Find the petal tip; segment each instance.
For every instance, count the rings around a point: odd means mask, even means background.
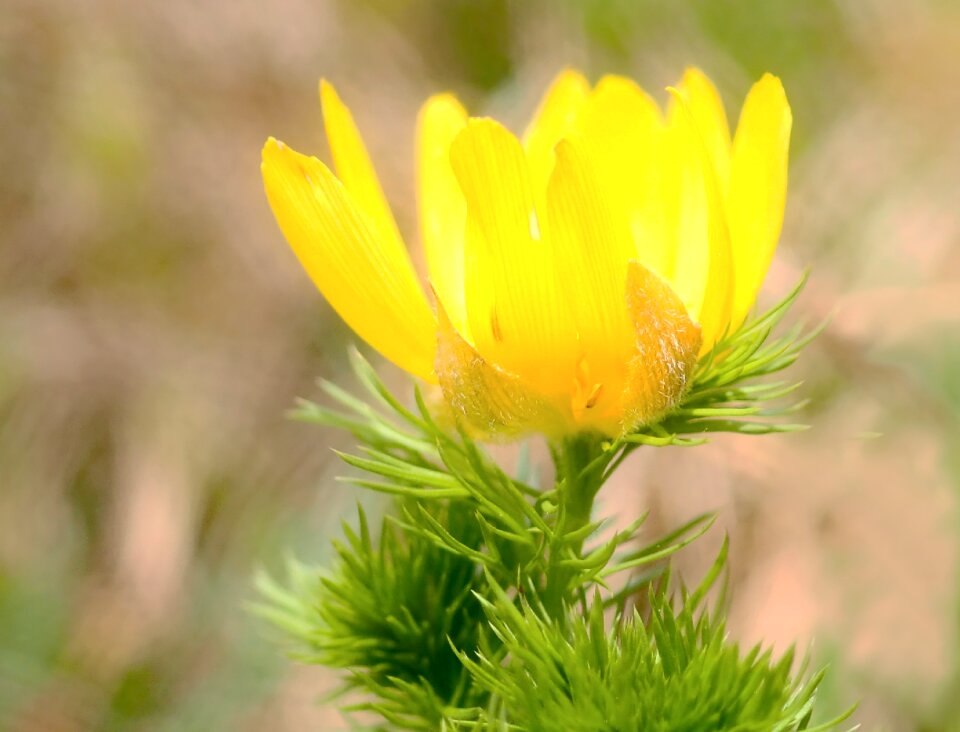
[[[283,151],[287,146],[281,141],[270,135],[265,142],[262,149],[262,157],[265,161],[269,157],[271,157]]]
[[[761,93],[776,98],[785,105],[787,105],[786,93],[780,77],[766,71],[756,83],[752,86],[751,93]]]
[[[586,77],[578,70],[572,67],[568,66],[561,69],[552,82],[551,86],[562,84],[580,88],[586,91],[590,90],[590,84]]]
[[[685,68],[682,78],[681,84],[685,84],[691,81],[709,81],[709,78],[701,68],[697,66],[692,65]]]
[[[328,100],[332,101],[339,98],[337,93],[333,84],[323,77],[321,77],[318,83],[318,90],[322,101],[325,102]]]
[[[465,114],[464,107],[454,93],[450,92],[440,92],[432,95],[425,100],[421,108],[421,114],[434,110],[440,110],[446,112],[454,112],[460,114]]]
[[[751,88],[747,96],[744,107],[750,106],[758,110],[766,110],[766,114],[779,116],[781,128],[785,133],[789,134],[789,130],[792,125],[792,112],[781,78],[767,71]]]
[[[265,172],[270,169],[278,169],[290,165],[294,151],[281,141],[270,135],[264,144],[261,153],[261,171]]]
[[[488,145],[492,141],[502,142],[507,139],[516,140],[515,135],[493,118],[487,117],[469,117],[462,128],[454,138],[451,144],[451,152],[459,151],[463,152],[475,144]]]
[[[325,78],[321,78],[318,85],[320,101],[325,124],[329,137],[331,125],[337,120],[344,116],[352,122],[352,118],[348,109],[343,102],[334,85]]]
[[[758,81],[758,83],[774,84],[782,89],[782,82],[779,76],[776,75],[771,72],[765,72]]]
[[[595,87],[594,94],[599,95],[615,90],[624,90],[636,93],[636,92],[643,93],[641,87],[633,80],[627,77],[615,74],[606,74],[600,78]]]

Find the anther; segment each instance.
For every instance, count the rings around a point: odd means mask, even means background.
[[[596,383],[593,387],[584,404],[585,409],[590,409],[594,407],[599,399],[603,389],[603,383]]]
[[[497,342],[503,342],[504,338],[496,311],[491,311],[490,322],[492,334],[494,338]]]

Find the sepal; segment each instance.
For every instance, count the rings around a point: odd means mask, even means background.
[[[546,432],[563,423],[563,417],[553,405],[539,394],[535,388],[516,375],[507,372],[483,358],[460,334],[452,324],[441,301],[437,298],[438,342],[435,369],[445,400],[461,423],[474,430],[482,438],[504,439],[513,435],[538,431]]]
[[[772,336],[774,331],[798,297],[806,282],[805,275],[791,292],[778,304],[737,331],[721,338],[711,350],[700,359],[692,375],[690,387],[678,404],[657,423],[649,424],[623,436],[621,442],[631,445],[696,445],[707,441],[703,435],[716,432],[735,432],[743,434],[764,434],[805,430],[806,425],[784,420],[807,405],[807,400],[792,398],[801,383],[784,380],[769,382],[757,381],[792,366],[806,346],[819,335],[825,324],[806,331],[800,324],[781,336]]]
[[[623,397],[623,425],[628,431],[637,426],[653,423],[674,407],[686,392],[694,372],[702,341],[701,328],[690,319],[682,302],[676,293],[652,271],[635,261],[630,263],[628,270],[626,302],[635,333],[635,352],[628,364],[626,388]]]

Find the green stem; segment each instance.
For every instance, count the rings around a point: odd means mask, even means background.
[[[567,536],[585,526],[590,520],[595,497],[602,484],[603,470],[585,470],[602,452],[601,439],[594,435],[580,435],[565,440],[554,448],[554,455],[558,498],[559,502],[555,535],[550,545],[545,587],[542,597],[543,605],[550,617],[562,623],[565,616],[565,610],[573,601],[570,585],[576,570],[558,565],[559,561],[566,557],[580,558],[582,554],[583,538],[571,541],[567,540]]]

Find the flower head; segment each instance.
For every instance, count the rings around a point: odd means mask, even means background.
[[[785,199],[791,114],[779,79],[766,74],[749,92],[732,139],[717,90],[701,72],[689,69],[671,94],[665,114],[632,80],[609,76],[592,88],[578,72],[565,71],[554,82],[521,140],[491,118],[471,119],[453,96],[437,95],[423,105],[418,124],[418,182],[421,231],[435,308],[421,285],[352,116],[329,84],[320,82],[324,119],[336,174],[316,158],[303,156],[271,138],[264,147],[262,168],[267,195],[281,229],[320,291],[357,334],[394,363],[427,382],[438,383],[456,414],[473,428],[490,435],[537,431],[550,435],[592,430],[615,436],[660,418],[682,398],[698,359],[725,334],[737,331],[752,307],[779,237]]]

